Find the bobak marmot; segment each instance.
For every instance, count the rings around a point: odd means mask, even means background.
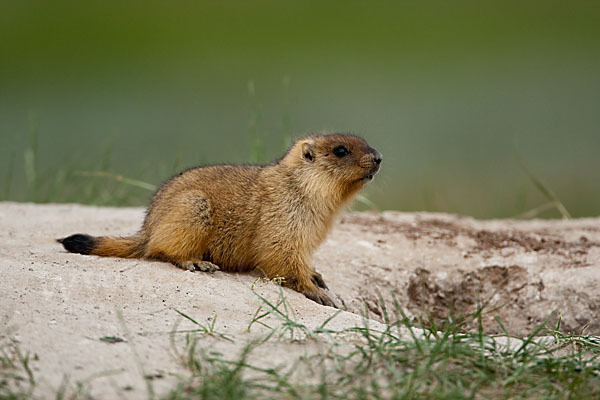
[[[325,238],[335,215],[378,172],[382,158],[380,153],[371,147],[360,137],[344,134],[311,136],[297,141],[282,158],[266,165],[217,165],[192,168],[169,179],[156,192],[147,211],[140,233],[129,237],[94,237],[79,233],[58,241],[70,252],[90,255],[145,259],[165,261],[188,270],[213,271],[219,269],[233,272],[257,269],[270,278],[281,277],[284,285],[323,305],[335,306],[334,302],[320,288],[327,288],[322,276],[311,265],[311,254]]]

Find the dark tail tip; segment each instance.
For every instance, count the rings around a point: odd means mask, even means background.
[[[60,239],[57,239],[57,242],[61,243],[67,251],[86,255],[91,253],[91,251],[95,248],[97,240],[93,237],[89,235],[83,234],[75,234],[68,237]]]

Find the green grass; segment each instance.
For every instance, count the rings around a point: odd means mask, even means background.
[[[600,389],[600,339],[588,336],[565,336],[542,325],[529,336],[522,339],[487,335],[481,330],[467,331],[465,326],[474,319],[481,322],[481,310],[472,315],[450,319],[438,326],[412,322],[397,306],[392,315],[385,313],[386,324],[384,331],[377,331],[366,324],[342,331],[333,331],[325,328],[330,319],[314,330],[298,323],[282,295],[277,303],[272,303],[261,297],[262,304],[248,328],[270,315],[280,321],[264,339],[246,346],[236,359],[228,359],[202,346],[199,336],[188,336],[181,361],[191,375],[167,395],[166,399],[263,399],[268,398],[301,399],[461,399],[465,398],[580,399],[594,399]],[[252,353],[268,340],[301,342],[320,341],[328,343],[328,349],[308,357],[303,357],[282,368],[264,368],[251,363]],[[536,336],[542,333],[548,335],[541,339]]]
[[[600,340],[597,336],[565,335],[558,332],[559,325],[551,329],[542,324],[526,338],[512,338],[507,335],[487,335],[482,330],[481,317],[484,310],[458,318],[450,318],[437,326],[428,321],[415,321],[407,317],[397,304],[391,312],[385,311],[381,330],[369,325],[367,318],[362,325],[340,330],[327,328],[337,313],[323,321],[318,327],[311,328],[299,322],[281,291],[277,301],[272,302],[257,294],[261,304],[247,327],[251,332],[258,326],[268,329],[258,339],[243,347],[236,358],[226,358],[203,339],[209,335],[219,340],[230,341],[236,340],[215,331],[215,317],[206,325],[179,311],[174,311],[199,328],[194,330],[178,331],[175,326],[170,333],[175,352],[187,374],[178,374],[180,381],[162,398],[167,399],[463,399],[595,399],[600,388]],[[0,399],[29,399],[37,381],[29,365],[31,357],[22,353],[14,343],[5,340],[2,345]],[[287,343],[299,346],[318,343],[321,350],[306,356],[299,356],[285,366],[263,366],[252,356],[259,348],[274,343]],[[88,398],[89,383],[79,382],[73,389],[64,382],[56,398],[64,398],[65,393],[75,393],[75,398]],[[145,366],[140,363],[139,370],[148,383],[147,398],[157,398],[150,378],[144,375]],[[177,347],[174,336],[185,333],[185,342]],[[478,321],[478,329],[469,332],[465,327],[472,321]],[[122,321],[135,357],[135,348],[129,332]]]
[[[358,1],[315,4],[296,1],[227,2],[192,2],[168,7],[162,2],[78,2],[4,2],[0,14],[1,43],[0,88],[0,197],[7,200],[122,205],[147,205],[148,192],[104,178],[77,175],[81,171],[109,173],[156,185],[169,176],[176,157],[182,168],[204,163],[267,161],[277,158],[292,136],[322,129],[352,131],[363,135],[385,155],[382,172],[370,187],[369,197],[382,209],[424,210],[469,214],[483,219],[521,214],[560,217],[556,203],[549,204],[518,169],[511,156],[512,136],[518,136],[527,165],[549,186],[574,217],[593,216],[599,214],[600,192],[597,151],[600,146],[598,102],[600,57],[600,9],[595,2],[496,2],[383,2],[375,8]]]
[[[32,359],[37,359],[37,355],[31,355],[28,353],[23,353],[16,341],[9,339],[8,334],[3,334],[0,338],[0,399],[26,399],[30,398],[36,383],[30,364]]]
[[[149,164],[136,171],[114,171],[114,161],[118,140],[115,135],[105,143],[104,148],[85,154],[86,160],[78,159],[78,155],[71,155],[49,168],[41,160],[53,156],[40,153],[40,129],[38,119],[34,114],[30,114],[27,141],[22,152],[22,158],[15,158],[15,152],[10,153],[6,170],[0,177],[5,181],[0,184],[0,200],[43,202],[73,202],[86,204],[120,206],[146,205],[160,182],[183,169],[177,156],[171,166],[149,159]],[[512,206],[512,218],[527,219],[542,216],[552,217],[558,215],[564,218],[571,218],[571,214],[552,189],[528,168],[519,153],[518,147],[515,143],[516,162],[532,187],[536,190],[543,204],[519,201]],[[251,111],[247,129],[248,142],[247,159],[248,163],[265,163],[271,161],[266,148],[275,147],[266,140],[271,136],[263,118],[263,106],[256,93],[255,82],[248,81],[248,92]],[[289,103],[290,78],[286,76],[282,80],[284,106],[281,117],[281,126],[277,131],[276,145],[282,153],[292,143]],[[366,194],[361,192],[356,198],[357,209],[379,211],[381,207]],[[422,199],[419,210],[452,211],[453,205],[446,205],[441,208]],[[397,195],[392,187],[388,189],[384,197]],[[434,196],[444,204],[447,200],[442,196]],[[481,190],[470,186],[468,190]],[[511,208],[502,204],[501,208]]]
[[[178,157],[169,168],[163,164],[151,166],[154,170],[150,175],[162,177],[156,184],[137,177],[145,175],[140,173],[129,176],[113,171],[112,162],[115,140],[110,141],[98,152],[98,156],[84,161],[73,158],[64,160],[60,165],[49,168],[40,168],[40,153],[38,147],[38,127],[35,118],[31,117],[28,143],[23,150],[23,163],[20,169],[13,154],[3,175],[4,182],[0,186],[0,200],[28,201],[45,203],[50,202],[73,202],[86,204],[118,206],[146,205],[161,181],[182,170]],[[543,183],[526,165],[515,149],[518,165],[531,184],[546,202],[528,209],[523,209],[524,203],[514,207],[513,218],[520,219],[528,219],[543,216],[553,216],[558,215],[564,218],[571,218],[571,214],[551,188]],[[249,91],[253,106],[253,115],[249,123],[248,132],[250,139],[248,158],[249,163],[264,163],[270,161],[266,155],[265,129],[262,125],[261,106],[255,98],[253,82],[249,82]],[[380,207],[365,194],[361,193],[356,196],[356,204],[359,209],[379,211]],[[292,136],[289,132],[289,116],[287,111],[282,118],[281,147],[283,149],[290,145]],[[15,176],[23,176],[25,187],[14,184]],[[423,208],[429,208],[424,203]]]
[[[87,204],[120,206],[137,205],[145,205],[159,185],[113,172],[111,162],[114,149],[114,140],[110,141],[100,153],[99,159],[83,162],[75,160],[65,160],[59,167],[40,169],[39,164],[40,157],[38,142],[39,129],[35,117],[30,117],[30,127],[28,144],[23,151],[23,163],[21,172],[26,184],[24,190],[13,189],[14,169],[14,156],[9,160],[0,194],[0,200],[11,200],[37,202],[74,202]],[[248,127],[251,143],[248,156],[249,163],[265,163],[270,161],[265,153],[265,131],[262,125],[261,106],[255,98],[254,85],[250,81],[249,92],[254,108],[253,116]],[[291,133],[289,133],[289,116],[286,111],[283,117],[282,140],[282,152],[291,144]],[[361,193],[357,198],[357,202],[367,209],[378,210],[378,206]],[[181,170],[177,158],[171,168],[160,168],[165,179]],[[284,78],[284,89],[287,83]]]
[[[16,162],[21,158],[16,158],[13,154],[10,158],[7,168],[2,177],[4,181],[0,190],[0,200],[24,201],[45,203],[50,202],[74,202],[86,204],[105,205],[134,205],[146,203],[155,186],[139,180],[124,177],[112,171],[112,158],[114,150],[114,141],[108,141],[103,149],[99,149],[94,157],[84,160],[79,159],[75,156],[71,156],[65,159],[59,164],[51,167],[41,166],[41,160],[49,155],[41,152],[38,145],[39,128],[36,118],[31,115],[28,142],[22,152],[22,164]],[[167,175],[174,174],[174,170],[168,170]]]

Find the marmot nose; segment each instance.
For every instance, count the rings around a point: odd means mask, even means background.
[[[378,165],[380,164],[382,160],[382,156],[379,152],[375,150],[373,154],[373,160],[377,166]]]

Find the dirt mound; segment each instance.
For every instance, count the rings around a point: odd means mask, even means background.
[[[600,219],[587,219],[564,221],[513,221],[509,220],[479,221],[469,218],[439,214],[385,212],[381,214],[358,213],[345,215],[326,244],[319,252],[317,265],[327,263],[328,255],[339,253],[349,243],[354,243],[351,257],[341,255],[351,266],[339,274],[334,271],[338,285],[334,288],[350,311],[360,312],[366,303],[376,319],[382,319],[384,310],[393,308],[394,300],[410,314],[416,317],[446,318],[450,315],[461,315],[474,312],[484,306],[484,328],[491,333],[499,333],[503,328],[496,322],[496,316],[511,334],[526,334],[545,321],[553,325],[561,318],[562,330],[574,332],[600,332],[600,301],[594,296],[595,288],[600,286]]]
[[[177,325],[183,330],[199,328],[181,313],[234,339],[234,343],[207,336],[206,343],[227,355],[234,355],[260,332],[260,323],[248,329],[261,304],[260,296],[275,302],[281,291],[275,284],[262,282],[257,274],[191,273],[160,262],[102,258],[67,253],[53,239],[80,232],[98,235],[129,235],[138,229],[144,216],[141,208],[104,208],[73,205],[44,205],[0,203],[0,303],[2,326],[0,337],[9,338],[37,356],[32,367],[44,380],[38,384],[41,393],[55,393],[67,375],[73,382],[99,376],[97,371],[108,371],[103,384],[95,385],[93,394],[104,399],[127,391],[127,398],[146,397],[138,366],[146,365],[145,375],[156,376],[156,391],[172,386],[171,374],[178,369],[167,334]],[[381,214],[357,213],[344,214],[314,258],[314,264],[324,277],[332,293],[347,310],[328,322],[329,327],[343,329],[361,324],[366,310],[374,325],[397,305],[410,316],[440,319],[471,312],[484,305],[483,327],[488,333],[501,332],[496,316],[511,335],[530,334],[540,323],[562,320],[561,331],[600,333],[600,218],[563,221],[479,221],[469,218],[439,214],[385,212]],[[283,292],[295,319],[306,327],[318,327],[337,311],[317,304],[286,288]],[[273,345],[272,355],[266,347],[264,359],[279,362],[320,351],[317,342],[298,346]],[[126,343],[113,343],[101,338],[124,338]]]

